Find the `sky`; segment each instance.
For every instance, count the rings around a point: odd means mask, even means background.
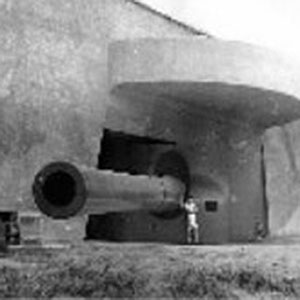
[[[192,26],[205,31],[216,37],[227,40],[242,41],[270,48],[281,53],[285,56],[296,59],[300,62],[300,0],[141,0],[150,6]]]

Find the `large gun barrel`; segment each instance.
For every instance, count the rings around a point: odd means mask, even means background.
[[[177,210],[183,202],[186,190],[185,184],[174,177],[166,175],[161,177],[145,175],[131,175],[127,173],[118,173],[108,170],[100,170],[89,168],[76,166],[66,162],[55,162],[47,165],[36,175],[33,185],[33,194],[35,202],[40,210],[47,215],[57,219],[62,219],[84,213],[89,214],[103,214],[109,212],[113,212],[133,210],[146,210],[158,213],[168,211]]]

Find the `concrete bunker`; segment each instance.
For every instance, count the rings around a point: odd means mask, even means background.
[[[263,230],[267,232],[269,222],[266,202],[262,144],[261,137],[265,129],[275,125],[281,125],[300,117],[300,90],[294,78],[300,78],[299,71],[276,55],[265,50],[240,43],[224,42],[206,39],[139,39],[113,42],[109,49],[110,97],[99,157],[98,170],[72,164],[78,175],[81,193],[78,198],[79,203],[75,210],[71,210],[71,205],[54,205],[44,197],[45,183],[54,165],[47,166],[37,175],[34,184],[34,192],[36,203],[43,212],[55,218],[66,218],[83,213],[90,215],[87,227],[87,238],[104,239],[120,241],[158,241],[176,243],[186,243],[185,213],[180,212],[180,204],[189,194],[196,198],[200,207],[198,221],[201,227],[200,243],[219,243],[253,241],[258,238],[258,224],[263,224]],[[65,172],[66,163],[57,162],[57,171]]]
[[[140,102],[145,103],[145,107],[137,110],[139,115],[146,117],[150,111],[154,112],[152,123],[143,129],[151,136],[169,137],[176,141],[178,147],[189,164],[191,179],[190,193],[203,203],[202,216],[198,223],[203,223],[202,243],[221,243],[231,241],[255,241],[258,237],[258,227],[263,228],[260,232],[268,233],[270,222],[265,188],[266,182],[261,138],[266,128],[278,125],[282,125],[298,118],[300,114],[299,98],[300,92],[296,79],[300,74],[297,68],[286,60],[268,50],[240,43],[194,38],[196,39],[140,39],[128,41],[121,41],[111,44],[110,53],[112,71],[110,80],[113,107],[110,109],[123,118],[131,117],[130,110]],[[217,191],[219,185],[221,192],[216,195],[205,193],[205,189]],[[123,112],[117,111],[118,103],[122,103]],[[116,126],[109,118],[112,112],[108,116],[107,123]],[[135,128],[129,126],[128,131],[135,132]]]

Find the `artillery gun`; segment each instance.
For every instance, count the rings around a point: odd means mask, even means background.
[[[187,191],[186,184],[176,177],[166,174],[160,176],[154,175],[150,176],[144,175],[132,175],[125,173],[118,173],[107,170],[99,170],[76,166],[66,162],[55,162],[47,165],[36,175],[33,186],[33,192],[35,201],[38,207],[43,213],[56,219],[62,219],[71,217],[82,213],[91,214],[104,214],[110,212],[119,212],[137,210],[144,210],[159,213],[169,212],[180,210],[184,200]]]

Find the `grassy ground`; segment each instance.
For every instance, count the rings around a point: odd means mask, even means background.
[[[0,298],[7,297],[48,297],[95,297],[99,298],[132,297],[140,298],[151,297],[222,299],[275,299],[300,298],[300,245],[262,245],[202,246],[198,247],[176,246],[170,246],[154,244],[117,244],[95,243],[91,242],[62,250],[27,250],[10,253],[0,259]]]

